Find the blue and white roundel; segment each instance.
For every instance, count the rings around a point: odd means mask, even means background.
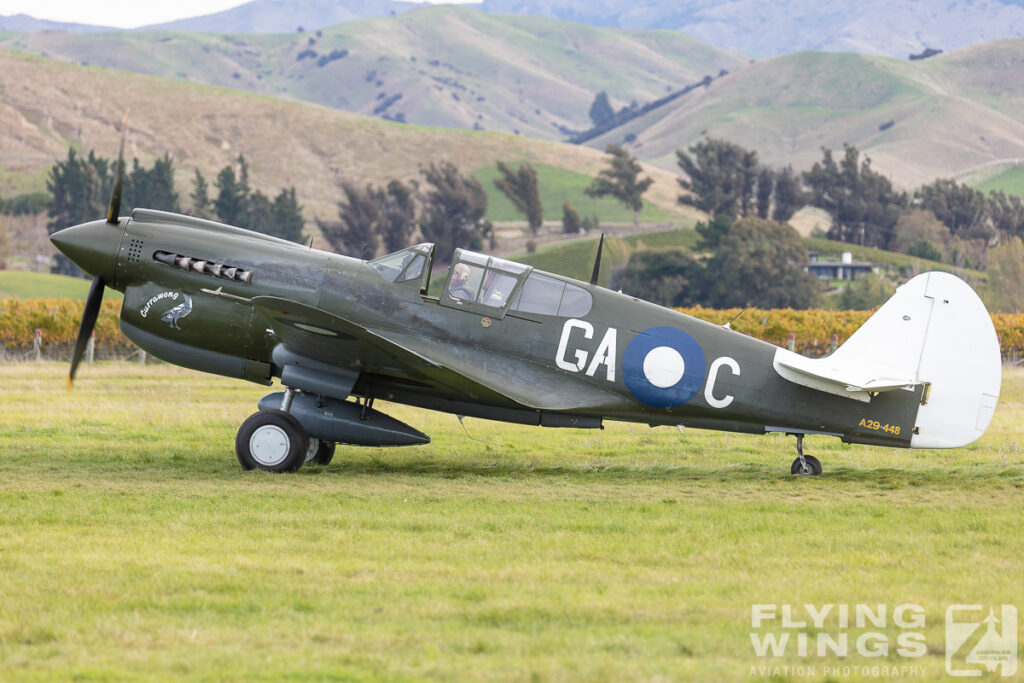
[[[623,379],[631,394],[646,405],[657,408],[672,408],[686,403],[698,393],[704,381],[706,369],[704,352],[694,338],[685,332],[671,327],[654,327],[636,335],[626,347],[622,361]]]

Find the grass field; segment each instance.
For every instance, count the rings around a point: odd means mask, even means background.
[[[985,193],[995,190],[1018,196],[1024,196],[1024,166],[1014,165],[994,175],[989,177],[978,183],[974,184],[975,189],[979,190]]]
[[[455,417],[377,405],[433,435],[433,444],[412,449],[339,449],[334,464],[279,476],[240,470],[232,451],[235,431],[264,389],[160,365],[106,364],[82,367],[73,392],[66,392],[62,364],[0,365],[0,624],[0,679],[409,680],[740,680],[758,666],[815,665],[821,681],[823,665],[917,665],[925,672],[912,680],[944,680],[943,612],[949,603],[1013,603],[1024,609],[1024,371],[1007,371],[993,426],[980,442],[955,452],[898,451],[810,438],[808,448],[825,462],[824,477],[791,478],[792,440],[614,424],[602,432],[540,430],[467,419],[465,434]],[[919,659],[875,658],[756,657],[750,642],[752,603],[921,605],[928,653]],[[891,625],[876,630],[893,640],[900,631]]]
[[[0,299],[11,297],[16,298],[67,298],[84,301],[88,293],[91,281],[86,279],[48,273],[8,270],[0,270]],[[120,299],[124,296],[121,292],[108,288],[105,295]]]

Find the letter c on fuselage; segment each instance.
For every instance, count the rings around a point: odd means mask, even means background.
[[[575,319],[570,319],[564,324],[556,356],[556,364],[560,369],[572,372],[581,372],[585,366],[588,358],[587,352],[580,349],[575,350],[576,362],[571,362],[565,359],[570,333],[574,328],[582,330],[585,339],[592,339],[594,331],[593,326],[587,322]]]
[[[737,361],[730,357],[722,356],[714,360],[709,367],[708,376],[704,392],[704,397],[709,406],[720,409],[729,406],[734,399],[734,395],[728,394],[720,398],[714,397],[714,388],[719,370],[724,366],[728,367],[734,375],[738,376],[741,374],[740,367]]]

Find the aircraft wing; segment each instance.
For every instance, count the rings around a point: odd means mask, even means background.
[[[371,346],[402,367],[467,398],[479,400],[495,394],[531,409],[561,411],[601,408],[621,404],[622,399],[615,393],[534,362],[483,349],[388,329],[366,327],[320,309],[277,297],[261,296],[252,299],[253,305],[265,315],[279,339],[292,352],[323,362],[337,362],[345,355],[338,350],[347,342],[358,341]]]
[[[774,366],[779,375],[791,382],[837,395],[865,402],[871,401],[871,394],[916,386],[919,382],[914,378],[887,372],[883,369],[862,367],[848,362],[838,363],[830,362],[830,358],[813,359],[779,348],[774,359]]]

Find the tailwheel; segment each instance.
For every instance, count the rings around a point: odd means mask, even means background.
[[[793,461],[791,468],[791,474],[798,475],[820,475],[823,470],[821,463],[817,458],[811,455],[804,455],[802,463],[800,456]]]
[[[334,456],[336,444],[332,442],[326,441],[313,437],[309,437],[309,444],[305,456],[305,462],[321,465],[328,465],[332,460]]]
[[[248,417],[239,428],[236,438],[236,456],[244,469],[259,469],[270,472],[293,472],[298,470],[305,461],[310,440],[300,422],[293,416],[280,410],[262,410]]]
[[[817,458],[811,455],[804,455],[802,445],[804,434],[796,434],[797,442],[797,450],[798,456],[793,462],[791,466],[791,474],[798,475],[813,476],[820,475],[823,470],[821,463]]]

